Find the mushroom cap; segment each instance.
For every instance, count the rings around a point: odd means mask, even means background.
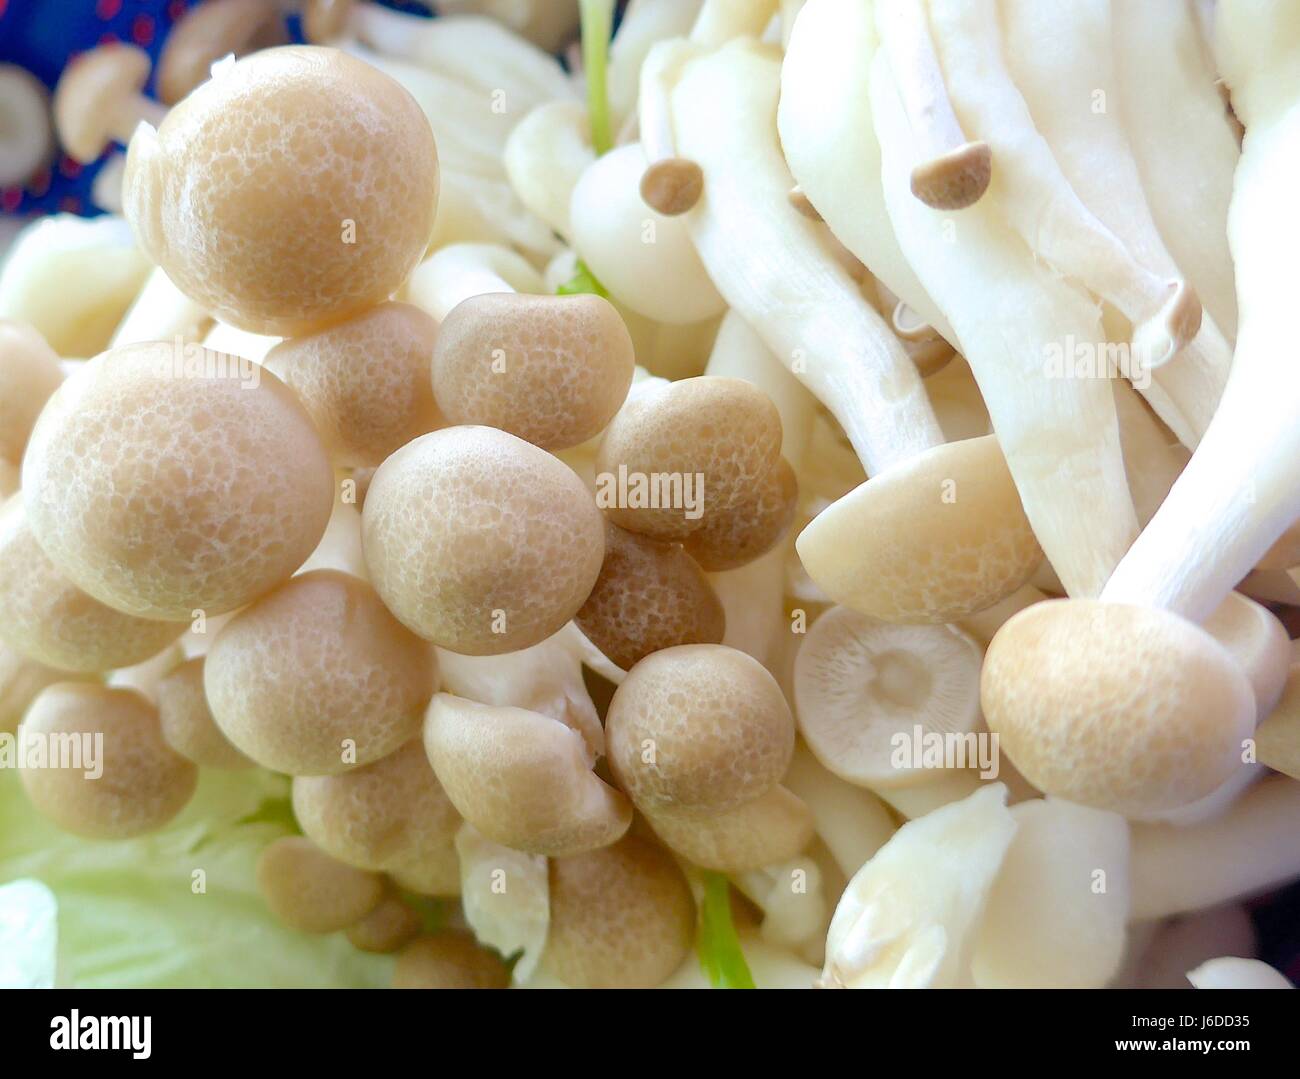
[[[378,906],[384,895],[384,882],[380,875],[356,869],[330,857],[302,836],[285,836],[274,841],[263,850],[255,868],[258,887],[272,912],[289,927],[308,933],[332,933],[357,924]]]
[[[388,894],[369,914],[346,930],[346,937],[353,946],[362,951],[383,954],[395,952],[418,934],[423,924],[421,915],[395,895]]]
[[[798,507],[798,482],[794,470],[785,458],[780,458],[775,465],[747,494],[738,504],[705,515],[703,526],[683,539],[686,551],[705,571],[716,572],[739,568],[755,560],[774,548],[788,532]]]
[[[112,118],[123,102],[140,93],[149,79],[152,63],[148,53],[133,45],[115,42],[98,46],[83,53],[65,68],[56,87],[53,102],[55,122],[60,142],[69,155],[82,164],[90,164],[99,157],[112,137]]]
[[[510,973],[498,955],[479,946],[470,934],[459,931],[445,931],[435,935],[419,937],[406,945],[397,956],[392,983],[394,989],[507,989],[510,984]]]
[[[0,125],[0,187],[24,186],[50,159],[54,148],[54,139],[51,127],[49,96],[44,84],[24,68],[11,63],[0,63],[0,99],[3,103],[4,120]]]
[[[1229,653],[1200,627],[1169,612],[1136,606],[1074,599],[1037,603],[1008,620],[989,645],[982,674],[981,700],[988,725],[1021,773],[1039,790],[1078,803],[1137,817],[1174,809],[1210,794],[1241,765],[1243,744],[1255,726],[1255,703],[1249,682]]]
[[[35,540],[24,512],[24,499],[21,492],[10,498],[0,509],[0,638],[26,657],[64,671],[97,672],[130,666],[154,656],[183,633],[184,624],[137,618],[103,604],[80,589],[59,572]]]
[[[441,692],[433,698],[425,721],[424,746],[437,777],[458,812],[488,839],[518,850],[555,857],[579,853],[613,843],[627,831],[633,814],[626,798],[591,772],[581,734],[554,719],[522,708],[483,705]]]
[[[652,209],[665,216],[676,216],[687,212],[697,204],[702,193],[704,184],[703,172],[698,163],[688,159],[673,157],[651,163],[642,175],[639,191],[644,202]],[[805,197],[803,201],[811,208],[811,204]]]
[[[55,669],[30,659],[0,640],[0,734],[11,734],[15,732],[25,713],[38,694],[48,686],[67,681],[95,680],[89,675],[79,675]]]
[[[892,622],[953,622],[991,606],[1025,584],[1043,558],[994,435],[937,446],[871,479],[816,516],[797,538],[796,548],[806,570],[834,601],[881,620]]]
[[[207,702],[204,687],[204,656],[197,656],[178,665],[159,680],[154,691],[164,740],[180,755],[200,766],[228,770],[235,770],[251,767],[253,762],[232,745],[217,725]]]
[[[652,842],[629,835],[615,845],[573,857],[550,861],[550,927],[542,964],[562,982],[574,988],[654,988],[666,980],[686,958],[694,935],[695,907],[686,879],[672,857]]]
[[[198,769],[167,746],[162,737],[156,710],[144,696],[133,690],[81,683],[58,683],[42,691],[28,711],[21,727],[22,737],[103,736],[98,758],[104,772],[97,778],[86,777],[86,769],[58,767],[25,768],[20,771],[21,782],[35,808],[65,831],[95,839],[125,839],[155,831],[171,821],[189,802],[197,785]]]
[[[386,871],[390,878],[407,891],[418,895],[444,898],[457,897],[461,890],[461,871],[454,843],[449,842],[443,846],[422,851],[417,857],[389,866]]]
[[[295,815],[305,834],[332,857],[361,868],[381,870],[397,864],[417,862],[424,854],[436,855],[452,844],[462,820],[436,778],[418,736],[381,760],[340,775],[314,777],[300,776],[293,779],[292,796]]]
[[[57,568],[94,597],[127,613],[164,620],[189,620],[197,608],[212,616],[241,607],[287,578],[309,556],[324,532],[333,502],[334,476],[316,430],[291,391],[272,375],[243,361],[189,345],[181,355],[171,343],[130,345],[98,355],[67,379],[51,398],[36,425],[23,462],[23,487],[31,529]]]
[[[293,336],[336,322],[383,301],[397,290],[423,255],[432,234],[438,194],[438,159],[430,125],[412,96],[387,74],[336,49],[292,45],[258,52],[218,71],[170,112],[155,133],[142,128],[130,143],[123,186],[123,207],[139,242],[182,291],[223,322],[258,333]]]
[[[683,645],[652,653],[633,668],[614,694],[605,719],[609,765],[618,783],[644,813],[664,809],[712,813],[732,809],[758,797],[779,782],[791,762],[796,725],[778,683],[763,666],[747,654],[720,644]]]
[[[287,339],[270,350],[264,365],[293,389],[315,424],[335,466],[357,468],[378,466],[393,452],[415,438],[442,425],[429,377],[429,365],[438,331],[437,323],[421,309],[407,303],[380,304],[348,321],[305,336]]]
[[[926,205],[938,210],[957,210],[971,206],[981,198],[991,181],[992,156],[990,147],[982,141],[968,142],[930,160],[918,164],[912,171],[910,184],[913,194]]]
[[[22,322],[0,319],[0,458],[14,465],[20,464],[31,432],[44,405],[64,379],[58,356],[34,327]]]
[[[585,603],[575,616],[575,622],[591,642],[615,665],[626,671],[648,655],[668,647],[689,644],[721,643],[725,629],[725,612],[719,599],[696,562],[678,545],[640,536],[605,522],[605,557],[598,579]]]
[[[1221,604],[1202,624],[1202,628],[1217,640],[1236,661],[1251,684],[1255,699],[1257,717],[1261,721],[1271,713],[1282,694],[1291,665],[1292,649],[1286,629],[1276,616],[1264,606],[1237,592],[1230,592]]]
[[[614,480],[625,469],[628,477],[678,476],[682,483],[702,476],[702,490],[697,489],[701,513],[692,514],[689,506],[608,506],[607,515],[623,528],[657,538],[680,539],[703,526],[708,515],[734,507],[752,497],[752,489],[778,465],[783,430],[778,410],[767,395],[750,383],[735,378],[700,376],[648,387],[627,403],[609,424],[596,456],[598,490],[604,476]]]
[[[264,767],[293,775],[332,775],[376,761],[393,752],[418,733],[423,711],[437,684],[436,661],[423,643],[396,621],[367,583],[335,570],[321,570],[299,575],[236,615],[218,634],[206,658],[204,677],[206,695],[218,727],[237,748]]]
[[[815,825],[811,811],[805,802],[783,786],[777,785],[753,800],[733,809],[710,815],[669,810],[657,810],[647,818],[655,832],[665,844],[689,862],[701,868],[730,873],[749,871],[778,864],[795,857],[805,850],[814,837]]]
[[[603,521],[591,495],[574,472],[556,458],[517,437],[490,427],[449,427],[418,438],[391,455],[375,473],[367,493],[363,515],[363,546],[372,581],[389,609],[416,633],[451,651],[471,655],[493,655],[522,649],[546,639],[568,622],[586,600],[598,576],[603,556]]]
[[[620,315],[610,302],[597,295],[539,296],[516,293],[488,293],[467,298],[450,311],[440,325],[432,366],[433,387],[440,408],[452,423],[494,426],[550,451],[573,447],[600,434],[624,402],[632,381],[635,364],[632,340]]]
[[[904,765],[895,764],[896,739],[904,737],[910,745],[919,727],[923,735],[972,732],[979,725],[981,649],[965,632],[948,625],[903,625],[881,622],[848,608],[834,607],[824,612],[810,628],[794,660],[794,693],[800,731],[812,752],[827,770],[851,783],[870,788],[920,783],[935,777],[933,770],[913,766],[910,752]]]
[[[209,78],[212,64],[229,55],[241,56],[256,49],[259,45],[283,44],[285,37],[277,5],[269,0],[211,0],[189,10],[171,30],[159,60],[157,82],[159,96],[167,105],[175,105],[195,88]]]

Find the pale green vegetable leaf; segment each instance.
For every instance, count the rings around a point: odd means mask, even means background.
[[[701,965],[710,982],[715,988],[738,989],[754,989],[755,984],[740,944],[731,914],[730,884],[726,876],[715,872],[707,872],[702,875],[703,893],[697,937],[697,951]]]

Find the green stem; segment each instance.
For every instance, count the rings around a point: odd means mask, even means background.
[[[589,121],[594,151],[599,157],[613,148],[606,82],[606,64],[612,28],[614,0],[580,0],[583,60],[587,90]]]

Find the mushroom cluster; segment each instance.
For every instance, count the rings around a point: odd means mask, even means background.
[[[306,45],[288,45],[280,4],[215,0],[185,16],[157,66],[132,45],[100,45],[68,67],[53,98],[54,127],[69,157],[88,164],[120,144],[120,219],[32,226],[0,271],[0,765],[13,758],[30,810],[77,837],[121,841],[196,824],[216,783],[255,802],[230,828],[257,835],[256,858],[213,865],[208,886],[258,891],[284,933],[375,967],[394,988],[927,987],[1281,986],[1284,978],[1261,960],[1241,901],[1300,875],[1300,662],[1284,607],[1300,608],[1300,456],[1284,359],[1288,241],[1299,240],[1300,8],[1286,0],[1221,0],[1208,23],[1179,0],[1144,0],[1140,12],[1090,0],[633,0],[612,32],[614,3],[449,3],[430,21],[361,2],[301,4]],[[582,26],[569,71],[552,56]]]

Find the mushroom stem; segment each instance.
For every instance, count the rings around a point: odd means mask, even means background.
[[[964,209],[980,200],[991,180],[992,153],[987,142],[967,140],[954,111],[935,50],[924,0],[890,0],[874,5],[881,41],[895,75],[899,96],[913,134],[917,162],[910,172],[911,192],[929,207],[944,210]]]
[[[647,163],[640,184],[641,197],[649,207],[666,216],[677,216],[691,210],[699,200],[703,187],[703,175],[700,165],[692,160],[678,156],[673,131],[670,97],[670,86],[687,60],[698,53],[698,47],[684,39],[672,39],[655,46],[648,54],[641,70],[638,104],[640,140]]]
[[[212,321],[202,307],[183,294],[160,267],[155,267],[131,307],[123,318],[113,336],[110,347],[160,340],[169,341],[179,336],[186,341],[201,340]]]
[[[558,100],[535,107],[512,131],[505,145],[504,164],[511,183],[524,205],[563,237],[571,237],[570,204],[572,193],[585,170],[595,159],[586,112],[578,102]]]
[[[404,287],[409,301],[427,312],[440,322],[462,301],[481,294],[519,292],[537,294],[546,292],[541,277],[523,257],[502,246],[487,244],[451,244],[439,250],[415,268]]]

